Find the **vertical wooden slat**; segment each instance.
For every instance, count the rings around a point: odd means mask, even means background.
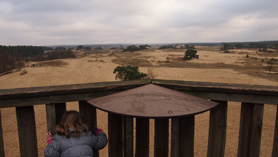
[[[275,127],[274,142],[273,146],[272,157],[278,157],[278,105],[277,105],[276,120]]]
[[[136,152],[135,156],[138,157],[149,157],[149,119],[145,118],[136,118]]]
[[[38,156],[37,141],[36,130],[35,119],[34,110],[33,106],[27,106],[25,107],[16,107],[16,111],[18,128],[19,139],[20,147],[20,151],[21,157],[36,157]]]
[[[94,107],[86,101],[80,101],[79,104],[79,111],[80,113],[83,117],[87,125],[89,130],[93,133],[96,131],[95,126],[97,126],[97,119],[96,108]],[[99,155],[99,151],[97,150],[93,150],[94,156],[94,157],[98,157]]]
[[[2,126],[2,121],[1,112],[1,108],[0,110],[0,157],[4,157],[5,156],[4,149],[3,137]]]
[[[241,113],[240,130],[239,141],[238,156],[240,157],[244,157],[248,156],[253,157],[259,157],[260,153],[260,149],[261,137],[262,127],[264,104],[243,103],[242,104],[241,109]]]
[[[66,110],[66,103],[55,103],[55,110],[56,120],[56,124],[59,124],[61,118],[63,114]]]
[[[108,116],[108,127],[109,145],[109,157],[123,157],[123,142],[122,125],[122,116],[109,113]]]
[[[211,110],[210,113],[209,134],[208,149],[207,156],[210,157],[224,157],[225,149],[226,136],[227,120],[227,101],[218,101],[214,100],[214,101],[219,103],[219,105]]]
[[[157,157],[168,157],[169,139],[169,119],[155,119],[155,137],[154,152],[154,156]]]
[[[53,135],[55,130],[56,124],[56,118],[55,105],[53,104],[47,104],[45,105],[46,109],[47,123],[47,127],[48,131],[50,131]]]
[[[179,124],[179,134],[180,132],[179,138],[180,136],[179,142],[180,146],[179,147],[179,157],[193,157],[194,155],[194,126],[195,116],[193,115],[194,116],[183,117],[179,119],[180,123]]]
[[[66,110],[66,103],[55,103],[57,104],[52,103],[50,104],[46,104],[46,109],[47,123],[47,127],[48,131],[50,131],[53,135],[54,131],[54,130],[57,124],[59,124],[60,118],[61,120],[62,115]]]
[[[131,117],[124,117],[124,156],[127,157],[133,157],[133,118]]]
[[[171,157],[179,157],[179,118],[172,118],[171,136]]]

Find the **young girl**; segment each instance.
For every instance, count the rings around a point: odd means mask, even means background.
[[[97,130],[94,135],[89,131],[87,126],[84,122],[79,112],[75,111],[66,111],[63,115],[60,121],[59,125],[56,126],[55,134],[52,138],[50,131],[47,136],[47,140],[48,144],[44,152],[46,157],[74,157],[89,156],[93,156],[93,149],[99,150],[105,147],[107,143],[107,139],[106,135],[102,130],[97,128]]]

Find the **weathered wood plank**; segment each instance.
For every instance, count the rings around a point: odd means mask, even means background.
[[[275,127],[274,142],[273,146],[272,157],[278,157],[278,107],[277,105],[276,120]]]
[[[254,157],[259,157],[260,153],[260,148],[261,138],[262,128],[263,114],[264,106],[265,105],[261,104],[242,103],[241,110],[240,131],[239,139],[238,156],[241,157],[251,156]]]
[[[57,124],[56,123],[56,115],[55,108],[55,104],[47,104],[45,105],[46,109],[47,123],[47,131],[49,131],[53,134],[54,134],[55,128]]]
[[[227,118],[227,101],[222,101],[212,100],[219,103],[219,105],[211,110],[210,113],[209,133],[208,150],[207,156],[210,157],[224,157],[225,149],[226,138]]]
[[[35,119],[34,110],[33,106],[29,106],[25,107],[17,107],[16,110],[17,119],[18,129],[19,139],[20,147],[20,151],[21,157],[36,157],[38,156],[37,141],[36,130]]]
[[[179,118],[172,118],[172,122],[171,125],[172,123],[171,132],[171,157],[179,157]]]
[[[149,157],[149,119],[145,118],[136,118],[136,152],[135,156],[138,157]]]
[[[123,157],[123,142],[122,121],[122,116],[117,115],[115,114],[109,113],[108,116],[108,128],[109,148],[109,157]]]
[[[79,101],[79,111],[80,113],[83,117],[87,125],[89,130],[94,134],[96,130],[95,127],[96,125],[97,127],[97,117],[96,108],[94,107],[86,101]],[[99,157],[99,151],[97,150],[93,150],[94,156],[95,157]]]
[[[134,139],[133,134],[133,118],[131,117],[124,117],[124,156],[127,157],[133,157],[133,152],[134,154],[133,147],[133,137]]]
[[[0,90],[0,107],[13,107],[26,106],[30,105],[56,103],[75,101],[88,100],[102,96],[114,93],[144,85],[150,83],[150,80],[139,80],[135,81],[121,81],[117,82],[97,83],[90,84],[68,85],[61,86],[43,87],[26,88],[14,89],[10,89]],[[201,82],[174,81],[172,80],[153,80],[152,83],[181,91],[205,98],[226,101],[235,101],[255,103],[259,103],[278,104],[278,87],[272,86],[263,86],[231,84]]]
[[[66,103],[55,103],[55,112],[56,120],[56,124],[59,124],[60,121],[63,115],[63,114],[66,110]]]
[[[154,156],[157,157],[168,157],[169,141],[169,119],[155,119],[155,137],[154,152]]]
[[[137,87],[150,83],[150,80],[137,80],[133,81],[125,81],[105,82],[85,84],[69,85],[54,86],[44,87],[20,88],[16,89],[4,89],[0,90],[0,108],[9,107],[15,107],[35,105],[41,104],[60,103],[74,101],[90,100],[91,99],[106,95]]]
[[[277,96],[278,94],[278,87],[276,86],[253,85],[241,84],[233,84],[223,83],[203,82],[184,81],[172,80],[160,80],[154,79],[156,80],[152,80],[152,83],[163,86],[166,86],[170,88],[174,88],[180,90],[196,91],[209,92],[218,92],[220,93],[224,91],[227,93],[241,94],[262,95],[268,95]]]
[[[179,157],[193,157],[194,155],[194,130],[195,116],[193,115],[194,116],[183,117],[178,120],[180,121],[179,128],[179,134],[180,132],[179,138],[180,136],[179,143]]]
[[[193,95],[207,99],[211,99],[225,101],[236,101],[243,102],[273,104],[278,104],[278,87],[276,86],[267,86],[255,85],[233,84],[214,83],[204,82],[192,82],[186,81],[164,80],[153,80],[152,83],[169,88],[177,90]]]
[[[4,157],[5,156],[4,147],[3,137],[2,124],[1,109],[0,111],[0,157]]]

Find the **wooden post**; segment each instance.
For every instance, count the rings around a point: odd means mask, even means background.
[[[179,157],[179,133],[180,135],[179,130],[179,118],[172,118],[171,136],[171,157]]]
[[[46,109],[47,123],[47,127],[48,131],[50,131],[53,135],[56,125],[59,124],[61,118],[63,113],[66,111],[66,103],[55,103],[57,104],[52,103],[50,104],[46,104]]]
[[[192,116],[184,117],[180,118],[179,131],[180,135],[178,136],[180,137],[179,142],[179,157],[193,157],[194,155],[194,125],[195,117],[193,114]]]
[[[0,110],[0,157],[4,157],[5,156],[4,149],[3,136],[2,125],[2,121],[1,118],[2,120],[1,115],[1,108]]]
[[[124,117],[124,156],[127,157],[133,157],[133,118],[131,117]]]
[[[86,101],[79,101],[79,109],[80,113],[83,117],[87,125],[89,130],[94,134],[96,130],[95,127],[96,125],[97,127],[97,119],[96,108],[94,107]],[[92,150],[94,151],[93,154],[94,152],[94,157],[99,157],[99,151],[97,150]]]
[[[241,106],[241,112],[240,131],[239,140],[238,157],[244,157],[248,156],[253,157],[259,157],[260,153],[260,149],[261,137],[262,127],[263,115],[264,105],[262,104],[245,103],[243,102]]]
[[[56,124],[59,124],[61,118],[63,114],[66,110],[66,103],[55,103],[55,110],[56,120]]]
[[[169,133],[169,119],[155,119],[155,137],[154,152],[154,156],[157,157],[168,157]]]
[[[18,128],[19,139],[20,147],[20,151],[21,157],[36,157],[38,156],[37,141],[36,130],[35,119],[34,110],[33,106],[27,106],[25,107],[16,107],[16,111]]]
[[[123,143],[122,120],[122,116],[111,113],[109,113],[108,116],[108,128],[109,146],[109,157],[123,157]]]
[[[272,155],[272,157],[278,157],[278,105],[277,105],[276,120],[275,128],[274,141]]]
[[[209,134],[208,149],[207,156],[210,157],[224,157],[225,149],[226,138],[227,118],[227,101],[218,101],[214,100],[214,101],[219,103],[219,105],[211,110],[210,113],[210,117]]]
[[[145,118],[136,118],[136,152],[135,156],[138,157],[149,157],[149,119]]]
[[[54,134],[56,125],[56,118],[55,105],[53,104],[47,104],[45,105],[46,109],[47,123],[47,127],[48,131],[49,131],[53,134]]]

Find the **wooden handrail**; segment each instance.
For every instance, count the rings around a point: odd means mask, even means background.
[[[151,83],[194,95],[208,99],[219,101],[221,105],[211,111],[208,147],[208,156],[224,156],[226,135],[227,119],[227,101],[234,101],[242,102],[240,137],[239,141],[238,156],[244,156],[253,153],[252,156],[259,156],[259,150],[261,137],[263,112],[264,104],[269,104],[278,105],[278,86],[249,85],[184,81],[166,80],[139,80],[135,81],[107,82],[84,84],[68,85],[44,87],[21,88],[13,89],[4,89],[0,90],[0,108],[11,107],[16,107],[19,133],[19,139],[21,151],[21,156],[37,156],[36,137],[36,130],[35,126],[33,105],[46,104],[48,130],[53,130],[61,113],[66,109],[66,102],[79,101],[80,113],[86,116],[85,119],[90,122],[90,129],[91,131],[97,122],[96,117],[96,109],[85,101],[87,100],[106,95],[137,87]],[[164,150],[167,154],[168,148],[167,144],[169,140],[173,146],[171,149],[179,152],[170,152],[174,156],[178,156],[185,154],[192,156],[194,155],[194,116],[172,119],[172,140],[165,139],[160,143],[161,139],[156,139],[155,143],[156,156],[165,155]],[[110,137],[110,153],[116,152],[120,157],[124,154],[133,154],[133,130],[133,118],[120,116],[109,113],[109,134],[116,137]],[[136,155],[148,156],[149,148],[146,144],[149,139],[149,126],[145,127],[137,128],[136,135],[136,150],[145,150],[140,152],[135,152]],[[277,154],[278,142],[278,122],[276,122],[276,128],[273,149],[273,154]],[[136,125],[149,125],[149,120],[137,118]],[[157,121],[157,127],[168,127],[169,123],[165,119],[161,122]],[[0,154],[4,154],[3,141],[0,136]],[[160,138],[170,133],[156,132],[157,135],[161,134]],[[3,128],[0,124],[0,134]],[[26,142],[34,143],[28,146]],[[123,138],[124,142],[117,142]],[[98,156],[98,152],[94,151],[95,155]],[[114,133],[111,128],[118,131]],[[25,124],[32,126],[28,128]],[[29,131],[34,132],[29,135]],[[29,152],[35,148],[34,152]]]

